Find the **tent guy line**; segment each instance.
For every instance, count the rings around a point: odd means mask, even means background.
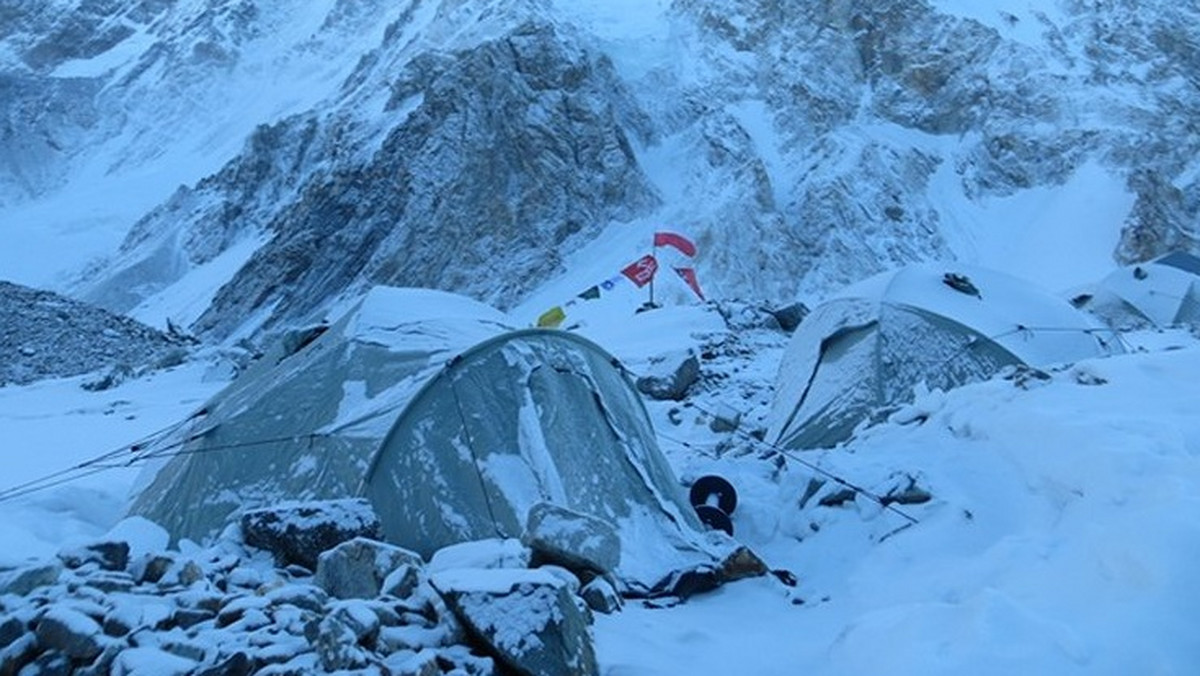
[[[831,471],[798,456],[794,452],[758,438],[751,433],[743,430],[739,424],[732,431],[752,443],[768,448],[812,471],[821,475],[856,494],[860,494],[878,504],[884,509],[892,512],[907,520],[911,524],[921,523],[918,519],[895,507],[892,503],[884,501],[883,497],[869,490],[855,484]],[[689,442],[659,432],[658,436],[689,449],[710,455]],[[697,404],[693,404],[699,411],[715,417],[715,413]]]
[[[260,445],[327,436],[331,433],[312,433],[305,435],[291,435],[209,447],[185,451],[175,450],[207,433],[209,429],[194,433],[162,447],[151,449],[145,448],[181,427],[207,413],[206,409],[200,409],[186,418],[145,436],[138,440],[69,467],[0,491],[0,503],[12,500],[104,471],[140,466],[149,460],[187,455],[234,450]],[[860,493],[914,523],[919,521],[888,504],[883,504],[880,497],[798,457],[784,448],[753,436],[738,427],[736,432],[753,442],[776,451],[856,492]],[[996,339],[1024,331],[1077,332],[1088,334],[1111,333],[1124,343],[1123,335],[1129,331],[1112,328],[1030,327],[1019,325],[1012,329],[989,336],[988,339]],[[375,411],[361,418],[342,424],[339,428],[348,427],[367,419],[384,416],[387,411]],[[128,452],[140,453],[137,457],[122,463],[102,464]],[[946,364],[973,348],[974,342],[963,347],[961,351],[947,359]],[[638,375],[614,359],[617,366],[636,379]],[[658,435],[692,449],[690,444],[663,434]],[[700,410],[710,415],[714,413],[694,404]],[[446,363],[447,368],[455,361],[452,357]],[[64,476],[73,472],[80,472],[74,476]]]

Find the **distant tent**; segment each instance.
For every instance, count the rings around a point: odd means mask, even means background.
[[[791,449],[827,448],[849,439],[857,425],[880,418],[889,409],[912,400],[913,387],[923,382],[930,388],[946,389],[992,376],[1009,365],[1043,366],[1123,351],[1107,331],[1065,302],[1027,283],[1000,273],[958,265],[918,265],[884,273],[852,287],[820,305],[801,323],[787,348],[780,369],[767,439]]]
[[[1173,252],[1149,262],[1120,268],[1103,279],[1090,294],[1083,295],[1077,305],[1093,313],[1115,328],[1124,329],[1151,326],[1161,328],[1176,326],[1200,327],[1200,258],[1184,252]]]
[[[132,510],[164,525],[177,538],[199,539],[215,533],[234,511],[283,501],[363,496],[373,502],[387,539],[427,556],[445,545],[474,539],[521,536],[528,508],[540,501],[549,501],[614,524],[624,545],[617,575],[634,589],[651,586],[673,570],[713,560],[704,549],[700,525],[660,451],[641,400],[612,357],[587,340],[570,333],[535,329],[511,331],[501,313],[465,298],[426,290],[376,288],[332,327],[291,357],[267,357],[209,402],[199,428],[136,499]]]

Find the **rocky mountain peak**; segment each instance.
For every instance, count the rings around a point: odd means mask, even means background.
[[[87,270],[77,292],[109,308],[149,318],[146,302],[170,315],[162,295],[202,269],[220,267],[206,306],[173,315],[213,339],[309,320],[374,282],[436,286],[509,307],[565,267],[564,252],[585,249],[602,231],[656,223],[687,230],[701,246],[694,264],[714,295],[784,299],[818,295],[881,269],[927,258],[988,258],[979,247],[1033,227],[987,211],[999,202],[1035,204],[1039,194],[1099,176],[1095,189],[1128,196],[1100,217],[1116,263],[1195,246],[1199,215],[1194,120],[1199,14],[1186,4],[1067,0],[1040,7],[964,6],[949,2],[813,3],[786,6],[770,1],[649,3],[635,10],[546,0],[511,3],[347,3],[299,13],[271,0],[213,2],[20,6],[20,16],[0,36],[0,53],[9,56],[0,84],[14,102],[2,110],[0,200],[36,200],[75,184],[84,164],[98,181],[155,167],[187,179],[135,218],[121,251]],[[272,101],[241,109],[258,82]],[[172,131],[198,122],[210,125],[176,143]],[[70,32],[71,49],[37,46]],[[204,161],[178,162],[185,146]]]

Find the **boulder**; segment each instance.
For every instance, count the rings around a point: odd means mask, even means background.
[[[596,577],[582,588],[580,595],[585,602],[593,611],[605,614],[609,614],[619,611],[623,605],[620,595],[608,581],[601,577]]]
[[[742,412],[732,407],[727,404],[721,403],[716,408],[709,423],[710,430],[716,433],[731,433],[737,430],[741,423],[742,419]]]
[[[221,659],[211,666],[201,668],[192,672],[192,676],[248,676],[256,671],[257,665],[255,661],[244,652],[238,651]]]
[[[6,676],[20,672],[25,666],[34,660],[37,655],[37,642],[33,634],[25,633],[9,643],[0,644],[0,673]]]
[[[0,646],[7,646],[15,642],[21,637],[27,633],[27,627],[17,616],[7,615],[0,618]]]
[[[128,546],[130,559],[140,559],[150,554],[160,553],[168,548],[170,541],[169,533],[161,526],[143,517],[137,516],[129,516],[117,523],[103,536],[104,540],[125,542]]]
[[[328,671],[334,671],[363,668],[367,664],[369,657],[366,651],[359,646],[355,631],[339,618],[332,616],[326,616],[309,624],[305,631],[305,636],[315,650],[322,666]]]
[[[137,584],[131,575],[124,571],[97,571],[88,575],[86,579],[87,585],[102,592],[107,593],[127,592],[132,590]]]
[[[883,495],[879,502],[882,506],[886,506],[891,504],[910,505],[922,504],[928,502],[932,499],[932,493],[918,483],[918,478],[905,472],[901,472],[892,475],[889,479],[887,487],[876,492]]]
[[[95,620],[80,612],[60,606],[54,606],[45,612],[37,623],[35,631],[38,644],[42,649],[59,651],[73,659],[83,661],[91,660],[100,654],[104,647],[101,626]]]
[[[392,572],[405,565],[419,567],[423,563],[418,554],[402,548],[362,537],[358,537],[343,543],[321,554],[317,562],[314,583],[336,598],[374,598],[379,595],[383,582]]]
[[[74,676],[110,676],[113,672],[113,664],[117,656],[128,647],[124,644],[120,642],[112,642],[107,645],[98,657],[85,666],[75,668],[71,673]]]
[[[155,647],[130,647],[120,652],[114,659],[112,673],[124,676],[180,676],[192,672],[197,666],[196,662]]]
[[[247,545],[266,550],[273,554],[280,565],[297,564],[311,570],[316,569],[319,554],[340,544],[358,537],[379,538],[380,522],[369,502],[362,499],[301,502],[290,502],[271,507],[246,511],[241,518],[242,537]]]
[[[647,373],[637,379],[636,384],[638,391],[656,400],[671,400],[678,401],[684,399],[689,388],[698,380],[700,373],[699,359],[689,351],[661,356],[652,360]]]
[[[179,608],[174,611],[170,619],[171,624],[185,630],[207,621],[216,619],[217,615],[214,611],[199,609]]]
[[[404,564],[394,570],[385,577],[380,588],[380,595],[390,596],[402,599],[407,598],[413,594],[421,580],[420,569],[416,566]]]
[[[769,570],[764,562],[748,548],[739,545],[730,549],[716,565],[703,564],[672,572],[653,586],[648,595],[653,597],[673,596],[684,601],[694,595],[714,590],[724,584],[746,578],[765,575]]]
[[[321,613],[329,599],[328,594],[321,588],[314,585],[304,584],[290,584],[272,590],[266,593],[265,597],[272,607],[288,605],[315,613]]]
[[[779,324],[780,329],[787,333],[793,333],[809,313],[809,309],[804,303],[796,302],[777,309],[771,312]]]
[[[216,617],[218,627],[227,627],[240,621],[252,611],[265,612],[271,603],[266,597],[254,595],[245,595],[241,596],[231,596],[221,607]]]
[[[426,650],[417,651],[409,650],[402,650],[394,652],[387,657],[384,665],[389,673],[399,676],[440,676],[444,673],[438,663],[438,656],[433,650]]]
[[[379,616],[368,602],[360,599],[353,599],[332,602],[329,609],[328,616],[339,621],[352,631],[355,638],[354,643],[370,648],[374,646],[379,635],[382,624]]]
[[[461,569],[435,573],[431,581],[455,616],[482,645],[485,650],[515,673],[530,676],[569,674],[585,676],[598,673],[590,627],[590,614],[583,608],[562,579],[540,570]]]
[[[720,575],[716,569],[707,565],[701,565],[688,569],[674,571],[654,585],[647,596],[654,597],[674,596],[681,600],[685,600],[695,595],[716,589],[721,585]]]
[[[447,546],[434,552],[427,567],[428,572],[461,568],[529,568],[531,559],[531,550],[519,540],[510,538],[493,538],[489,539],[459,543]]]
[[[619,565],[621,556],[620,541],[615,529],[609,524],[597,518],[542,501],[528,511],[522,542],[533,551],[535,563],[552,563],[577,572],[586,571],[602,574],[610,573]]]
[[[71,549],[60,551],[58,557],[66,567],[73,569],[78,568],[88,563],[96,563],[102,570],[113,571],[124,571],[129,564],[130,545],[122,541],[102,541]]]
[[[725,299],[715,303],[717,311],[721,316],[730,331],[737,332],[760,329],[773,330],[780,330],[780,325],[778,319],[772,311],[763,306],[736,299]]]
[[[146,554],[133,563],[130,569],[130,573],[139,584],[146,583],[158,583],[175,562],[175,558],[168,553]]]
[[[58,579],[62,571],[62,566],[56,563],[30,566],[0,573],[0,595],[9,594],[20,596],[25,596],[37,588],[54,584]]]
[[[21,670],[21,676],[27,675],[36,676],[74,676],[71,658],[61,652],[49,651],[41,654]]]

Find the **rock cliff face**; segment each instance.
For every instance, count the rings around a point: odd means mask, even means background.
[[[239,316],[271,303],[278,318],[295,316],[319,309],[322,299],[372,283],[454,289],[504,306],[558,269],[560,251],[592,238],[603,224],[648,212],[657,201],[641,172],[621,121],[621,88],[608,62],[574,46],[547,24],[526,24],[499,38],[458,53],[421,55],[389,82],[391,95],[380,114],[395,120],[378,149],[363,162],[350,161],[313,174],[266,224],[273,237],[218,294],[211,309],[200,320],[198,330],[220,334],[233,328]],[[339,137],[347,123],[335,121],[332,136]]]
[[[90,299],[125,312],[145,296],[172,283],[193,266],[203,265],[249,233],[266,232],[271,238],[220,291],[197,325],[198,332],[225,335],[262,306],[275,308],[263,328],[316,311],[333,296],[371,284],[452,288],[501,305],[511,302],[557,269],[562,249],[588,240],[611,220],[626,220],[655,208],[657,199],[637,164],[628,132],[646,126],[606,59],[583,48],[549,24],[529,22],[466,50],[425,52],[395,68],[392,40],[365,56],[348,81],[342,106],[325,114],[307,113],[256,130],[243,152],[214,176],[181,191],[137,223],[124,246],[129,263],[89,292]]]
[[[209,127],[186,138],[206,151],[198,174],[134,223],[120,252],[88,271],[77,292],[109,308],[127,312],[206,265],[227,261],[207,310],[187,316],[196,331],[213,339],[313,319],[338,298],[374,283],[437,286],[507,306],[564,268],[563,252],[584,247],[602,231],[626,223],[666,223],[688,230],[700,244],[699,273],[715,293],[785,300],[799,293],[817,294],[899,263],[956,256],[965,224],[948,202],[979,203],[1065,185],[1085,166],[1098,167],[1132,196],[1115,260],[1125,262],[1200,244],[1200,139],[1192,112],[1200,107],[1200,10],[1186,3],[1065,0],[1034,10],[1015,2],[1010,14],[944,2],[776,2],[772,0],[649,3],[635,11],[557,1],[348,3],[298,14],[272,0],[121,4],[62,2],[7,4],[0,34],[0,89],[10,94],[0,112],[0,201],[49,199],[86,166],[114,175],[160,167],[185,177],[176,158],[178,121]],[[259,82],[271,104],[242,105]],[[255,249],[229,265],[238,247]]]

